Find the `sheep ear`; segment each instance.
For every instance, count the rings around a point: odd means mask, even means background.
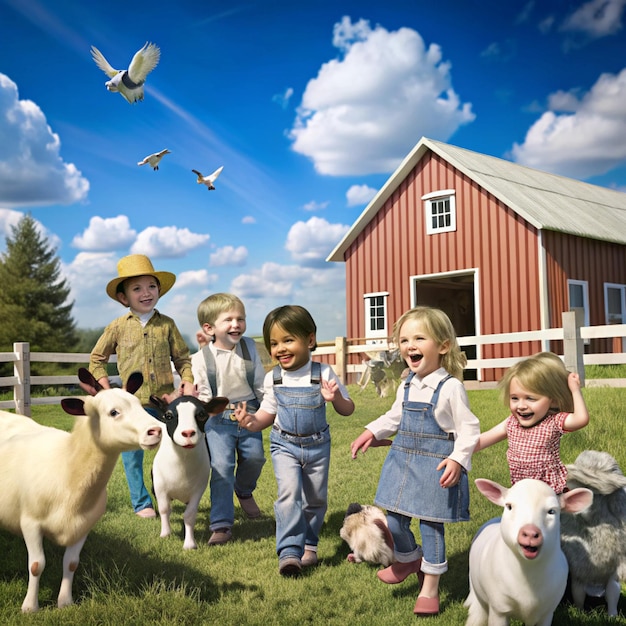
[[[129,377],[127,381],[125,386],[125,390],[130,393],[133,394],[142,386],[143,382],[143,375],[139,372],[133,372]]]
[[[216,415],[223,412],[229,404],[229,398],[216,396],[207,402],[203,403],[206,411],[212,415]]]
[[[142,406],[151,416],[165,423],[164,413],[168,405],[163,399],[155,395],[150,395],[150,404]]]
[[[495,504],[502,506],[504,505],[504,497],[508,490],[508,489],[493,481],[486,479],[479,478],[475,480],[476,488],[488,499]]]
[[[79,398],[65,398],[61,400],[61,405],[64,411],[69,414],[77,416],[80,415],[86,415],[84,408],[84,401]]]
[[[593,501],[593,493],[591,490],[584,488],[576,488],[561,494],[559,497],[562,512],[573,513],[581,512],[590,506]]]
[[[103,388],[96,380],[92,373],[86,368],[79,368],[78,373],[79,382],[79,386],[87,393],[92,396],[95,396],[97,392],[101,391]]]

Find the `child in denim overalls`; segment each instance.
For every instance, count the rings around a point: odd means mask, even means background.
[[[388,524],[394,540],[396,562],[377,573],[379,579],[388,584],[399,583],[416,572],[422,586],[413,612],[419,616],[437,615],[439,611],[439,578],[448,568],[445,551],[444,522],[469,521],[469,489],[467,473],[471,465],[471,455],[480,434],[479,421],[469,409],[467,395],[461,380],[465,357],[460,350],[451,321],[442,311],[428,307],[415,307],[401,316],[394,328],[394,339],[410,370],[405,382],[399,386],[395,402],[388,412],[366,426],[366,430],[351,444],[352,457],[372,446],[392,444],[383,466],[375,499],[376,504],[387,509]],[[412,518],[419,518],[423,550],[417,544],[410,528]],[[384,439],[396,433],[393,443]]]
[[[302,568],[316,564],[319,534],[327,508],[327,495],[330,454],[330,434],[326,416],[326,402],[332,402],[335,412],[346,416],[352,414],[354,405],[346,390],[329,365],[311,361],[311,353],[316,347],[316,325],[308,311],[300,306],[291,305],[276,308],[266,316],[263,329],[264,341],[271,356],[279,364],[266,375],[263,400],[260,409],[254,414],[247,413],[244,402],[235,411],[236,420],[246,429],[258,431],[271,425],[270,448],[278,489],[278,496],[274,506],[276,521],[276,549],[279,559],[279,573],[284,576],[297,576]]]

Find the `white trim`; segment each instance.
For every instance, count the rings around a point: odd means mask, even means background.
[[[389,313],[388,308],[388,300],[389,292],[376,292],[363,295],[364,301],[364,310],[363,308],[365,335],[366,343],[370,343],[374,344],[379,342],[386,341],[389,335],[389,322],[388,317]],[[379,297],[383,298],[384,318],[384,328],[379,330],[371,330],[371,318],[370,313],[371,303],[368,299]]]
[[[550,314],[547,272],[547,256],[543,240],[543,230],[539,229],[537,233],[538,251],[538,279],[539,301],[540,325],[540,330],[545,330],[550,328]],[[542,351],[549,351],[549,341],[546,339],[541,339]]]
[[[421,196],[421,200],[428,200],[433,198],[450,196],[456,194],[456,189],[447,189],[445,190],[441,190],[430,192]]]
[[[390,292],[386,291],[384,292],[371,292],[363,294],[363,298],[373,297],[380,296],[388,297]]]

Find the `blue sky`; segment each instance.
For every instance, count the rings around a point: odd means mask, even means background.
[[[345,334],[344,265],[324,261],[374,195],[422,136],[601,185],[626,189],[626,38],[623,27],[626,0],[559,1],[443,0],[334,0],[221,3],[144,1],[80,3],[70,0],[0,0],[0,251],[4,249],[4,237],[24,213],[30,212],[57,251],[72,292],[74,318],[80,328],[101,328],[124,310],[105,295],[105,284],[116,275],[116,261],[128,253],[148,253],[157,269],[177,273],[177,284],[158,304],[190,339],[195,335],[197,303],[215,290],[238,293],[247,307],[249,335],[259,333],[266,313],[279,304],[296,303],[308,307],[318,324],[320,341]],[[113,67],[125,70],[135,52],[150,40],[161,48],[160,62],[147,79],[145,101],[132,105],[105,88],[106,75],[92,61],[89,48],[96,45]],[[224,165],[213,192],[198,184],[191,168],[207,174]],[[171,150],[157,172],[136,162],[163,148]]]

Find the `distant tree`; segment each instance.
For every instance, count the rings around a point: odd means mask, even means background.
[[[77,341],[74,321],[71,315],[73,302],[67,302],[71,289],[65,279],[60,279],[60,262],[55,251],[37,230],[35,221],[29,213],[23,217],[6,238],[6,252],[0,254],[0,351],[12,351],[13,342],[29,342],[31,351],[60,352],[72,352]]]

